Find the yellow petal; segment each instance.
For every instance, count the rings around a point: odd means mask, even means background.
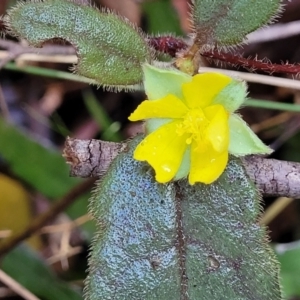
[[[223,74],[217,73],[205,73],[203,74],[198,74],[194,76],[191,82],[183,84],[182,88],[186,104],[190,108],[199,108],[199,107],[203,108],[211,104],[216,96],[220,93],[220,91],[226,87],[233,79]]]
[[[170,94],[165,97],[157,100],[146,100],[141,103],[134,112],[130,115],[129,120],[134,121],[146,119],[151,118],[179,118],[183,116],[188,110],[188,109],[185,105],[180,99],[173,95]]]
[[[221,154],[221,155],[213,150],[214,149],[209,149],[208,151],[200,153],[194,150],[192,144],[191,155],[191,167],[189,177],[189,183],[192,185],[198,182],[209,184],[213,182],[218,179],[225,169],[228,159],[228,153],[227,151]]]
[[[214,150],[219,153],[223,152],[228,150],[229,144],[229,114],[222,105],[214,105],[208,107],[204,109],[205,116],[211,121],[205,131],[204,139],[209,140]]]
[[[187,147],[186,143],[187,135],[178,136],[176,133],[176,128],[180,121],[173,121],[169,123],[162,126],[152,133],[147,136],[136,148],[134,154],[134,159],[141,161],[146,161],[154,168],[156,175],[156,180],[161,183],[165,183],[169,181],[174,177],[178,170],[181,164],[182,159],[185,151]]]

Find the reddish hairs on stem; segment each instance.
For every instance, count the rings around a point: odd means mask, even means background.
[[[274,64],[269,61],[263,60],[244,58],[240,56],[222,52],[215,50],[210,51],[205,51],[201,52],[201,55],[208,58],[221,61],[237,66],[241,66],[251,71],[258,70],[266,72],[271,74],[274,73],[283,73],[296,74],[300,73],[300,64]],[[177,52],[187,49],[188,45],[182,39],[171,36],[163,36],[161,37],[152,37],[148,39],[148,43],[156,50],[171,55],[169,56],[175,57]]]
[[[181,50],[186,49],[188,46],[182,39],[171,36],[164,36],[160,37],[152,37],[148,39],[148,43],[156,50],[170,55],[170,56],[175,57],[176,53]]]
[[[251,70],[249,71],[258,70],[263,71],[271,74],[274,73],[283,73],[296,74],[300,73],[300,64],[276,64],[269,62],[271,61],[252,59],[244,58],[240,56],[213,50],[214,51],[205,51],[201,53],[202,56],[221,61],[235,65],[241,66],[245,68]]]

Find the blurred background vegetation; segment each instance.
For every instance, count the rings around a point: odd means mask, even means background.
[[[85,180],[69,177],[69,170],[62,155],[63,146],[67,136],[83,139],[95,138],[111,141],[119,141],[130,137],[141,131],[141,124],[130,124],[126,118],[145,97],[143,92],[113,93],[73,80],[62,79],[61,72],[69,72],[71,64],[58,62],[55,58],[43,61],[34,59],[35,54],[29,57],[21,56],[14,60],[14,48],[0,39],[0,145],[0,250],[14,236],[23,232],[34,225],[33,221],[44,212],[51,211],[53,205],[65,200],[73,189],[79,186]],[[37,230],[32,237],[0,258],[0,299],[22,299],[69,300],[82,299],[83,281],[86,275],[89,246],[94,233],[94,225],[87,213],[89,190],[82,187],[81,196],[70,198],[66,208],[48,223]],[[281,281],[286,296],[290,299],[300,299],[300,205],[297,200],[284,198],[267,198],[262,201],[263,211],[262,222],[269,226],[271,241],[281,264]],[[155,0],[151,1],[125,0],[94,0],[95,5],[116,10],[150,34],[167,34],[172,33],[186,38],[190,32],[188,0]],[[300,162],[300,113],[276,110],[269,104],[269,108],[246,107],[241,110],[241,114],[263,140],[275,149],[273,157],[277,159]],[[258,55],[259,59],[267,58],[276,63],[288,61],[292,63],[300,62],[300,14],[300,0],[285,1],[285,10],[278,22],[285,24],[290,24],[295,30],[287,34],[287,30],[274,29],[275,35],[265,40],[262,33],[253,37],[243,49],[236,49],[245,57]],[[251,83],[249,87],[249,97],[271,100],[275,103],[300,104],[300,96],[299,89],[294,90],[274,85]],[[5,14],[6,10],[18,1],[12,0],[0,0],[0,14]],[[8,36],[7,40],[15,41]],[[8,63],[3,66],[3,61]]]

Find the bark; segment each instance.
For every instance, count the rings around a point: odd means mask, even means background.
[[[256,156],[249,156],[242,159],[247,172],[250,177],[264,196],[282,196],[294,198],[300,198],[300,163],[275,160],[276,159],[269,159]],[[95,177],[103,175],[114,158],[122,151],[126,151],[127,147],[126,142],[120,143],[109,142],[98,140],[83,140],[68,138],[66,141],[64,153],[66,160],[70,165],[70,175],[76,177]]]

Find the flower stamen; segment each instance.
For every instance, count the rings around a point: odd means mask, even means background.
[[[196,109],[193,109],[189,110],[183,118],[181,123],[179,124],[178,124],[176,133],[180,136],[184,135],[182,134],[187,134],[188,138],[186,140],[186,144],[189,145],[194,141],[197,145],[198,149],[200,145],[203,146],[204,136],[205,130],[207,127],[209,123],[209,121],[204,114],[203,110],[200,108]]]

